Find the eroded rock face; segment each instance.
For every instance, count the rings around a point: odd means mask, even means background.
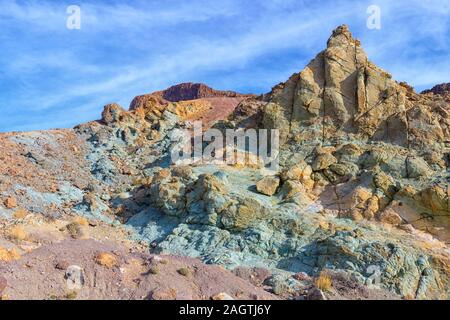
[[[255,97],[251,95],[242,94],[231,91],[223,91],[215,90],[203,84],[185,83],[173,86],[165,90],[152,93],[140,96],[134,98],[130,105],[130,110],[135,112],[143,118],[160,118],[163,113],[167,110],[179,116],[180,120],[189,121],[202,121],[205,128],[209,128],[216,122],[227,118],[237,107],[242,102],[249,98]]]
[[[151,201],[167,215],[182,218],[190,224],[197,224],[215,226],[228,230],[244,230],[251,226],[254,221],[262,218],[267,210],[260,202],[254,199],[234,194],[231,194],[230,186],[220,180],[221,172],[219,171],[213,174],[203,174],[195,178],[195,176],[191,176],[187,179],[181,179],[175,176],[171,172],[163,179],[154,181],[150,188],[150,195]],[[177,167],[174,167],[174,173],[178,171]]]
[[[102,114],[102,119],[107,125],[111,125],[115,123],[115,122],[119,122],[122,116],[125,112],[125,110],[117,104],[110,104],[105,106],[103,111]]]
[[[358,40],[354,39],[346,25],[336,28],[328,41],[326,50],[317,55],[303,71],[294,75],[286,82],[275,87],[269,95],[262,122],[263,126],[269,128],[279,128],[282,132],[282,139],[285,143],[289,140],[328,143],[341,139],[359,139],[365,141],[382,141],[405,147],[423,147],[427,141],[433,141],[426,149],[441,149],[444,141],[444,133],[449,133],[448,110],[443,110],[437,103],[431,103],[430,99],[416,94],[403,85],[392,79],[391,75],[379,68],[369,61]],[[419,118],[437,119],[443,111],[446,115],[443,122],[418,121]],[[424,126],[425,122],[429,123],[427,130]]]
[[[432,186],[448,186],[448,160],[450,128],[450,111],[447,96],[447,85],[440,85],[422,95],[416,93],[406,83],[398,83],[386,72],[369,61],[359,41],[352,36],[347,26],[343,25],[335,29],[328,41],[327,48],[316,56],[303,71],[294,75],[287,81],[274,87],[272,91],[262,98],[266,103],[261,112],[260,125],[265,128],[278,128],[281,134],[282,150],[281,160],[290,167],[297,161],[304,161],[312,167],[315,187],[330,186],[334,190],[333,210],[344,216],[360,219],[372,219],[379,213],[395,198],[400,196],[399,191],[409,185],[414,186],[419,194],[427,194]],[[408,216],[408,222],[422,221],[419,211],[425,211],[428,216],[434,216],[428,220],[428,227],[433,230],[441,228],[448,230],[448,210],[444,212],[441,205],[432,205],[426,198],[416,195],[412,204],[417,212],[415,217]],[[346,194],[340,194],[340,190],[352,190],[351,184],[355,183],[366,187],[373,196],[369,203],[363,205],[368,199],[360,203],[361,210],[357,212]],[[447,201],[440,197],[439,203]]]

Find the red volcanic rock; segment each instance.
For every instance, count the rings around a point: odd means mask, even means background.
[[[209,87],[204,84],[198,83],[183,83],[171,87],[163,91],[155,93],[162,96],[166,100],[173,102],[175,102],[205,98],[226,97],[244,97],[249,96],[230,91],[221,91],[215,90]]]
[[[213,89],[204,84],[196,83],[183,83],[171,87],[165,90],[152,93],[136,97],[132,102],[130,106],[130,110],[134,110],[145,104],[148,99],[157,99],[160,103],[165,101],[168,102],[176,102],[210,98],[245,98],[254,96],[237,93],[232,91],[221,91]]]
[[[245,98],[243,97],[216,97],[212,98],[201,99],[210,103],[211,107],[202,114],[200,118],[194,120],[199,120],[204,122],[206,128],[210,127],[217,121],[226,119],[229,115],[233,113],[236,108]]]
[[[155,105],[166,106],[167,106],[168,102],[168,101],[164,99],[160,96],[155,94],[147,94],[139,96],[138,96],[133,99],[130,105],[129,111],[130,110],[136,110],[141,108],[146,109],[150,108]]]
[[[141,110],[146,114],[151,111],[157,109],[160,113],[171,103],[178,103],[178,109],[188,108],[189,103],[197,104],[198,109],[189,116],[184,115],[185,120],[196,121],[202,121],[205,127],[209,127],[217,121],[226,119],[236,108],[243,100],[255,96],[251,95],[242,94],[231,91],[221,91],[210,88],[204,84],[196,83],[183,83],[171,87],[165,90],[135,97],[131,103],[130,107],[130,111]]]
[[[435,86],[431,89],[423,91],[422,94],[433,93],[439,95],[441,95],[450,94],[450,83],[444,83]]]

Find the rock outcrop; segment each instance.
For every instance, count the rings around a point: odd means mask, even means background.
[[[436,100],[416,94],[405,85],[396,82],[392,76],[369,61],[358,40],[354,38],[345,25],[335,29],[327,44],[327,49],[317,55],[302,72],[295,74],[286,82],[274,87],[271,93],[265,97],[268,103],[265,107],[261,124],[267,128],[279,128],[282,132],[282,139],[285,144],[290,141],[327,144],[334,144],[339,141],[357,140],[367,142],[375,142],[380,141],[408,148],[423,149],[442,152],[446,139],[449,135],[448,109],[444,100]]]
[[[407,84],[395,82],[391,75],[370,62],[357,39],[352,36],[347,26],[343,25],[335,29],[328,41],[327,48],[316,56],[303,71],[291,76],[289,80],[274,87],[269,94],[253,99],[261,103],[252,111],[257,117],[253,126],[280,130],[282,149],[281,158],[285,166],[294,166],[299,161],[306,161],[313,170],[313,180],[325,187],[333,189],[328,192],[333,198],[330,210],[337,211],[340,216],[375,219],[393,199],[401,199],[413,207],[417,214],[401,217],[420,228],[424,229],[423,214],[429,217],[426,229],[446,241],[449,224],[449,180],[448,176],[450,144],[450,111],[447,96],[447,85],[439,85],[431,90],[432,94],[417,94]],[[247,100],[230,116],[230,120],[242,127],[248,126],[242,118],[247,105],[257,105]],[[357,197],[358,211],[351,197],[357,191],[352,186],[362,186],[368,189],[367,205]],[[423,195],[433,191],[436,201],[425,200]]]
[[[254,95],[249,95],[241,94],[231,91],[221,91],[215,90],[203,84],[183,83],[169,88],[165,90],[152,93],[134,98],[130,105],[130,110],[135,112],[143,117],[160,117],[164,110],[170,107],[172,111],[183,119],[189,121],[202,121],[205,127],[209,127],[217,121],[224,119],[235,110],[236,107],[244,100],[248,98],[254,97]]]
[[[450,83],[444,83],[435,86],[431,89],[426,90],[421,93],[424,94],[432,93],[436,95],[449,95],[450,93]]]
[[[154,93],[154,94],[168,101],[175,102],[193,100],[201,99],[206,98],[216,98],[227,97],[231,98],[246,97],[250,97],[253,95],[246,95],[238,93],[231,91],[223,91],[215,90],[209,87],[204,84],[198,83],[185,83],[173,86],[165,90]]]

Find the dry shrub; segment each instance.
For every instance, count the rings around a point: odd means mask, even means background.
[[[102,252],[97,255],[95,259],[96,263],[100,265],[108,268],[112,268],[116,266],[117,266],[117,258],[112,254],[104,252]]]
[[[67,225],[66,228],[73,239],[84,239],[88,238],[88,236],[86,228],[81,224],[77,221],[77,222],[74,221]]]
[[[16,260],[20,259],[20,255],[18,251],[14,248],[10,250],[0,247],[0,261],[9,261]]]
[[[81,226],[87,226],[89,225],[89,221],[84,217],[78,217],[80,216],[73,218],[73,223],[77,224]]]
[[[321,272],[321,273],[317,279],[316,278],[315,284],[317,288],[323,291],[327,291],[331,289],[332,285],[332,281],[331,277],[324,272]]]
[[[14,219],[19,220],[17,219],[22,219],[24,218],[29,214],[27,210],[23,209],[18,209],[18,210],[14,212],[13,217]]]
[[[415,298],[414,294],[410,293],[406,294],[403,298],[403,300],[415,300]]]
[[[78,295],[77,292],[73,291],[74,292],[71,292],[67,294],[66,294],[65,298],[68,300],[74,300],[76,299]]]
[[[180,275],[187,276],[185,277],[189,276],[190,272],[190,270],[188,268],[184,267],[177,270],[177,271]]]
[[[9,238],[13,240],[22,241],[26,239],[27,235],[24,229],[20,226],[13,226],[9,231],[8,236],[9,234]]]
[[[159,268],[156,266],[152,266],[151,268],[150,266],[149,273],[155,275],[159,273]]]

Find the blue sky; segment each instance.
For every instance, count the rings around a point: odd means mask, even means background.
[[[319,51],[323,50],[331,31],[339,24],[346,23],[361,42],[372,61],[393,74],[395,79],[408,82],[419,91],[439,83],[450,81],[450,1],[418,0],[325,1],[293,0],[213,0],[81,1],[28,1],[0,0],[0,131],[21,131],[70,127],[89,120],[98,119],[104,104],[117,102],[127,109],[134,96],[158,90],[180,82],[203,82],[215,88],[254,93],[267,92],[274,85],[287,79],[292,73],[300,71]],[[381,9],[381,30],[369,30],[366,26],[368,5],[377,4]],[[78,5],[81,9],[81,30],[66,29],[68,5]]]

